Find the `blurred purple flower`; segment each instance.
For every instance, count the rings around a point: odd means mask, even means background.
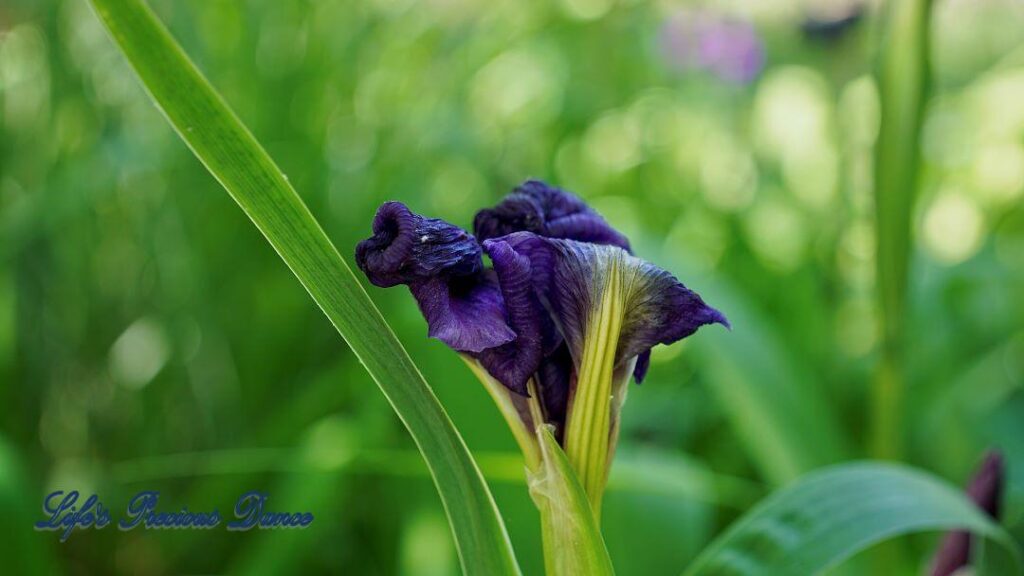
[[[969,499],[997,522],[1000,516],[1000,501],[1002,494],[1005,474],[1003,458],[999,452],[989,452],[967,488],[966,492]],[[952,531],[945,536],[934,558],[931,576],[950,576],[969,564],[971,559],[972,535],[965,531]]]
[[[725,81],[740,84],[753,81],[763,69],[765,56],[763,44],[759,35],[749,22],[707,11],[680,11],[669,18],[662,27],[660,35],[662,51],[671,64],[683,70],[706,70]]]

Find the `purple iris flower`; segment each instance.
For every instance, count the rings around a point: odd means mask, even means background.
[[[623,278],[623,313],[612,366],[618,372],[635,364],[635,380],[643,380],[652,346],[672,343],[689,335],[706,323],[728,324],[722,314],[707,305],[669,273],[630,254],[628,240],[575,195],[535,180],[522,184],[495,207],[479,211],[474,222],[475,236],[445,221],[419,216],[397,201],[381,205],[373,222],[373,236],[357,244],[356,263],[374,285],[388,287],[403,284],[409,287],[428,323],[428,335],[477,360],[499,382],[519,395],[527,395],[527,380],[535,378],[550,422],[563,423],[593,311],[613,269]],[[489,255],[494,267],[484,268],[482,251]]]

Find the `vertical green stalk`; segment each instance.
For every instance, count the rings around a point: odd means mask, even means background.
[[[544,423],[544,419],[537,410],[532,410],[533,402],[521,412],[518,405],[520,401],[509,389],[493,378],[478,361],[466,355],[461,355],[464,360],[478,380],[482,383],[503,416],[523,454],[528,469],[532,471],[539,467],[541,458],[535,435],[532,431],[536,426]],[[532,379],[529,386],[533,386]],[[535,391],[530,392],[535,395]]]
[[[620,263],[617,259],[611,262],[600,293],[600,301],[588,322],[575,392],[569,407],[564,438],[566,455],[589,498],[596,521],[600,523],[601,502],[608,472],[615,353],[622,324],[623,310],[623,282]]]
[[[877,75],[881,109],[881,124],[875,152],[875,194],[877,251],[876,264],[881,330],[881,356],[873,388],[872,452],[876,457],[897,459],[902,452],[901,421],[904,380],[903,367],[907,282],[912,240],[912,213],[918,185],[921,127],[929,80],[929,29],[931,0],[900,0],[888,2],[881,33],[882,40]]]

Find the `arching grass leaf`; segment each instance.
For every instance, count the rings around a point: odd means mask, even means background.
[[[856,553],[884,540],[909,533],[967,529],[986,539],[984,561],[993,574],[1009,575],[1021,572],[1020,554],[1010,536],[974,505],[958,490],[922,472],[902,466],[866,462],[838,466],[813,474],[768,498],[743,517],[707,548],[686,572],[686,576],[728,575],[733,576],[805,576],[818,573],[835,566]]]

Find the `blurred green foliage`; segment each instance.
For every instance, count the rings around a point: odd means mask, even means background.
[[[880,108],[873,72],[876,11],[835,38],[809,37],[800,26],[808,11],[839,3],[786,0],[717,3],[723,15],[753,22],[763,41],[766,63],[758,78],[744,84],[679,66],[663,48],[666,21],[696,6],[631,0],[358,2],[153,0],[162,19],[279,164],[347,258],[382,200],[401,199],[415,210],[461,224],[530,175],[576,190],[632,238],[637,252],[673,271],[733,320],[733,333],[704,331],[681,345],[656,350],[648,381],[630,394],[604,525],[611,556],[621,574],[674,574],[758,495],[821,465],[867,455],[870,382],[880,353],[875,276],[872,164]],[[0,554],[28,572],[145,574],[259,569],[370,574],[452,574],[458,565],[439,501],[409,438],[372,382],[271,249],[164,123],[83,0],[5,0],[0,9],[0,501],[5,503]],[[1014,0],[936,1],[932,29],[933,86],[925,112],[905,332],[905,394],[899,419],[905,460],[961,484],[988,446],[1006,451],[1010,470],[1005,523],[1024,539],[1024,109],[1024,6]],[[527,575],[541,571],[537,518],[520,478],[514,443],[488,396],[454,354],[425,336],[425,325],[407,293],[369,290],[443,402],[488,476]],[[265,489],[280,507],[309,508],[318,518],[303,534],[204,532],[77,532],[65,543],[28,531],[46,491],[71,488],[98,493],[117,512],[138,489],[159,489],[167,506],[227,510],[244,490]],[[905,542],[913,558],[925,558],[935,539]]]

